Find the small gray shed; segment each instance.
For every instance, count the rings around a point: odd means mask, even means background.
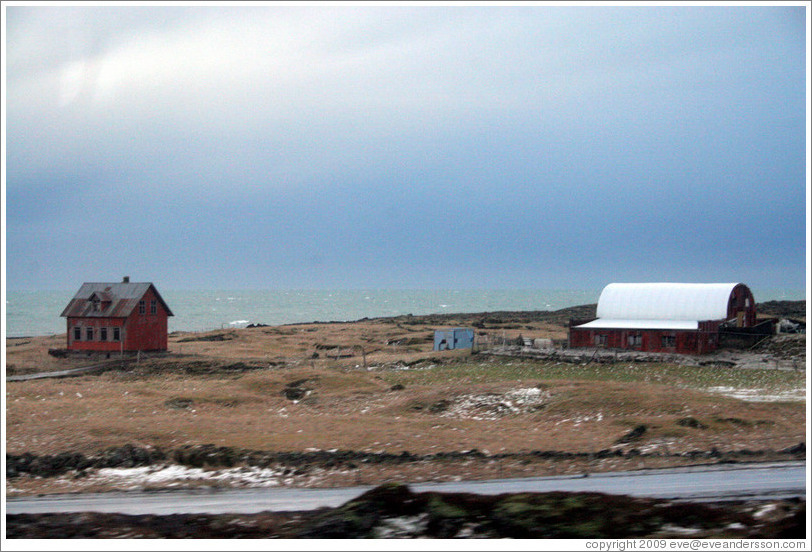
[[[455,328],[444,330],[435,330],[434,337],[434,351],[468,348],[473,348],[474,336],[474,330],[465,328]]]

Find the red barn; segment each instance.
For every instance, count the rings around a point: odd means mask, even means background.
[[[168,317],[174,315],[152,283],[131,283],[126,276],[121,283],[84,283],[60,316],[67,318],[67,349],[81,351],[165,351],[168,347]]]
[[[752,293],[746,285],[739,283],[707,284],[656,283],[613,283],[605,287],[600,296],[597,308],[597,319],[570,327],[569,347],[600,347],[643,351],[691,354],[700,354],[716,350],[719,346],[719,331],[723,324],[740,328],[750,328],[756,324],[755,302]]]

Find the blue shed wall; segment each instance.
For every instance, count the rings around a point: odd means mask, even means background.
[[[472,348],[474,339],[474,331],[470,329],[458,328],[447,330],[436,330],[434,336],[434,351],[466,348]]]

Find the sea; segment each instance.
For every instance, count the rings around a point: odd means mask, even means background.
[[[411,314],[415,315],[504,311],[551,311],[574,306],[597,303],[601,290],[391,290],[387,289],[353,290],[182,290],[160,289],[160,293],[174,314],[169,320],[169,331],[205,331],[227,328],[239,328],[254,324],[277,325],[316,322],[346,321]],[[59,316],[77,290],[45,291],[8,291],[6,295],[4,317],[6,337],[25,337],[65,333],[65,320]],[[757,303],[772,300],[806,300],[805,290],[753,290]]]

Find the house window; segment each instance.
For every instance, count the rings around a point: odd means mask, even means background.
[[[150,303],[150,313],[154,315],[155,314],[157,314],[157,300],[152,299]]]
[[[641,347],[642,345],[642,335],[638,334],[628,335],[628,346],[631,347]]]
[[[86,330],[86,340],[89,341],[93,341],[94,337],[93,327],[87,327]]]
[[[607,341],[607,337],[606,335],[598,334],[600,335],[595,335],[594,340],[594,344],[597,346],[606,346]]]
[[[118,327],[114,327],[113,330],[113,341],[117,342],[121,340],[120,328]]]
[[[100,308],[99,309],[100,301],[96,298],[94,297],[92,301],[92,311],[95,312],[99,312]]]
[[[73,328],[74,338],[75,341],[81,341],[81,327],[77,326]]]
[[[107,327],[103,327],[101,328],[100,329],[100,341],[107,341],[108,339],[108,329]]]
[[[675,335],[663,335],[662,338],[662,347],[666,348],[667,347],[675,347],[676,345],[676,339]]]
[[[139,300],[139,314],[145,314],[146,312],[146,304],[145,300],[141,300],[140,302]]]

